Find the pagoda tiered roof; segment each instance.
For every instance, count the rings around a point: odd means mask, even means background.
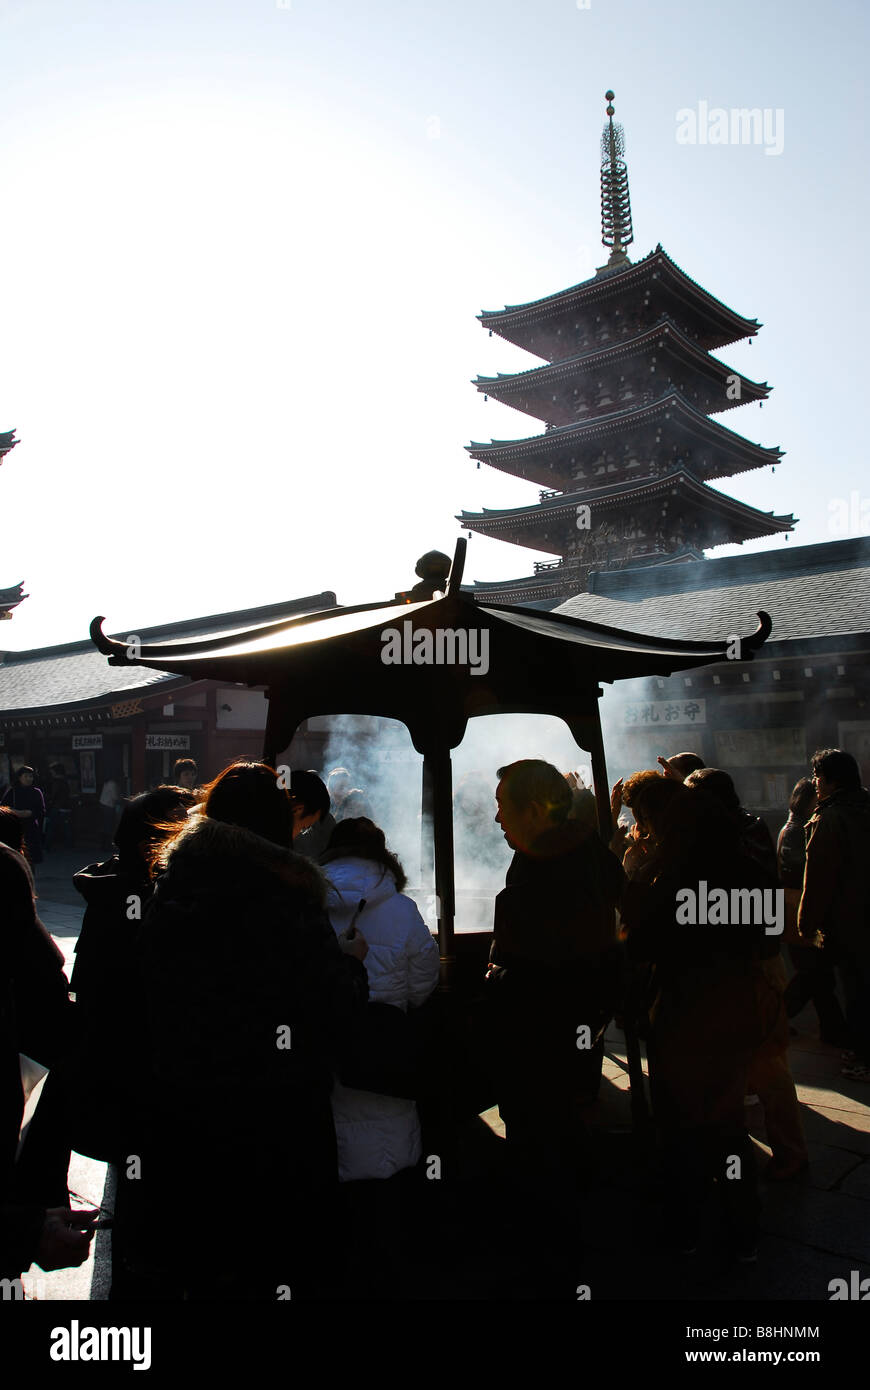
[[[756,335],[762,325],[756,320],[743,317],[710,294],[679,267],[658,244],[653,252],[634,264],[603,271],[571,288],[523,304],[508,306],[498,311],[484,311],[477,316],[483,326],[514,344],[550,362],[569,357],[583,327],[605,322],[618,337],[619,318],[631,319],[645,300],[650,324],[667,315],[706,351]]]
[[[626,404],[639,402],[636,387],[643,381],[648,390],[650,375],[676,389],[704,413],[718,413],[747,403],[766,399],[771,389],[767,383],[755,383],[703,350],[668,318],[641,332],[604,347],[594,348],[544,366],[515,373],[500,373],[493,377],[478,376],[473,383],[481,393],[551,424],[566,425],[613,412],[614,396]],[[630,380],[615,374],[623,367]]]
[[[577,507],[585,504],[596,518],[612,513],[625,513],[629,506],[639,508],[661,500],[675,507],[681,505],[707,525],[717,525],[728,533],[720,539],[703,539],[704,547],[745,541],[792,530],[796,518],[758,510],[701,482],[682,467],[660,477],[573,491],[544,499],[537,504],[509,509],[485,509],[479,513],[463,511],[457,518],[465,529],[540,551],[562,554],[566,548],[565,538],[576,535]]]
[[[688,460],[685,466],[705,477],[723,477],[777,463],[784,454],[779,448],[757,445],[700,412],[677,391],[671,391],[647,403],[618,410],[570,425],[556,426],[540,434],[516,440],[492,440],[489,444],[474,442],[465,446],[472,457],[502,471],[550,487],[558,481],[574,484],[578,470],[593,466],[611,442],[625,449],[630,439],[638,451],[665,455],[659,444],[664,420],[668,422],[667,442],[688,449],[705,448],[708,458]],[[648,460],[639,460],[637,472],[648,472]],[[616,472],[626,472],[625,467],[617,466]]]
[[[11,610],[19,605],[28,595],[23,592],[23,582],[8,588],[0,588],[0,620],[12,618]]]
[[[14,438],[15,429],[4,432],[0,431],[0,464],[5,457],[20,441]]]

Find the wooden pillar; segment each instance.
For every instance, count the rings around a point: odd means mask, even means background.
[[[206,767],[199,765],[199,780],[201,784],[212,779],[219,770],[217,728],[218,724],[217,715],[217,698],[218,684],[214,682],[206,685],[206,715],[204,723],[204,756],[202,760]]]
[[[600,708],[596,706],[595,714],[590,723],[590,749],[594,789],[598,808],[599,828],[605,843],[609,843],[613,833],[613,827],[610,803],[610,789],[608,783],[605,754],[600,719]]]
[[[291,706],[289,692],[280,687],[274,687],[267,690],[268,710],[263,746],[263,761],[272,767],[276,766],[278,756],[290,743],[301,720],[298,716],[298,710]]]
[[[442,983],[448,983],[454,956],[454,920],[455,912],[453,840],[452,765],[449,746],[444,743],[424,753],[424,816],[427,784],[431,789],[431,803],[434,847],[435,889],[437,902],[439,946],[442,964]]]
[[[130,774],[131,790],[134,794],[146,790],[146,757],[145,742],[147,715],[144,713],[134,716],[131,737],[131,765]]]

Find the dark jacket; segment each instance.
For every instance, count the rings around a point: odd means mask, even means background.
[[[281,1159],[286,1176],[295,1171],[316,1179],[318,1167],[335,1159],[330,1103],[333,1065],[346,1036],[366,1002],[368,990],[364,966],[341,951],[324,910],[325,884],[321,871],[308,860],[239,827],[194,814],[176,840],[143,921],[140,956],[149,1022],[150,1071],[158,1129],[167,1127],[172,1143],[211,1151],[274,1148],[279,1133],[294,1141]]]
[[[496,897],[492,962],[530,977],[542,970],[556,973],[593,961],[616,947],[615,912],[626,879],[618,860],[595,834],[583,833],[573,820],[549,830],[536,842],[530,855],[517,850],[507,871],[504,890]]]
[[[802,938],[811,941],[820,931],[832,945],[865,951],[870,947],[870,793],[864,788],[856,792],[838,791],[820,803],[807,825],[806,864],[802,896],[798,914],[798,927]]]
[[[658,965],[660,981],[672,981],[690,969],[742,970],[766,954],[765,924],[748,921],[716,923],[680,920],[689,915],[683,890],[692,890],[699,911],[702,898],[721,888],[728,894],[728,917],[733,889],[772,889],[777,881],[760,863],[732,843],[721,842],[714,837],[681,848],[666,858],[654,856],[649,867],[648,880],[634,879],[628,887],[622,914],[627,927],[630,957]]]
[[[774,1033],[781,1010],[781,998],[767,982],[761,962],[770,950],[763,923],[744,920],[743,898],[733,901],[739,911],[732,913],[732,889],[776,889],[776,880],[754,859],[742,852],[733,835],[704,830],[702,822],[698,834],[659,848],[650,863],[647,883],[634,878],[627,889],[622,916],[628,928],[629,957],[653,964],[650,1049],[653,1108],[661,1125],[711,1128],[736,1134],[742,1129],[746,1070],[757,1048]],[[727,892],[727,922],[702,921],[701,902],[709,907],[715,889]]]
[[[518,1099],[552,1109],[567,1104],[570,1096],[596,1087],[591,1048],[618,1004],[622,960],[616,937],[615,909],[626,881],[621,865],[596,835],[569,821],[546,832],[531,848],[532,853],[516,852],[506,874],[506,886],[496,898],[488,996],[487,1048],[491,1073],[503,1117],[512,1115]],[[582,1045],[579,1041],[581,1028],[589,1029]]]
[[[294,852],[312,860],[317,861],[327,848],[333,831],[336,825],[336,821],[330,811],[321,820],[299,834],[294,841],[293,848]]]
[[[137,968],[138,940],[145,906],[153,889],[142,874],[133,874],[123,868],[116,856],[106,861],[89,865],[73,875],[73,884],[85,900],[86,908],[80,933],[75,948],[75,961],[70,983],[80,1007],[97,1010],[107,1008],[123,1017],[125,986]]]
[[[50,1067],[64,1048],[72,1008],[58,950],[36,916],[29,873],[21,856],[0,844],[0,903],[2,907],[2,929],[0,933],[0,1278],[15,1278],[33,1262],[44,1216],[44,1208],[37,1205],[22,1206],[11,1201],[15,1161],[24,1104],[19,1062],[19,1051]]]
[[[59,1072],[68,1092],[68,1122],[72,1146],[76,1151],[109,1162],[136,1146],[137,1113],[145,1061],[145,1011],[138,956],[142,916],[153,889],[142,873],[132,873],[116,858],[92,864],[74,875],[73,882],[87,904],[76,948],[70,987],[75,996],[79,1024],[77,1044]]]
[[[737,814],[741,846],[744,853],[758,862],[772,880],[776,880],[778,875],[776,851],[770,830],[764,821],[741,808]]]
[[[798,889],[802,887],[806,861],[806,828],[803,823],[790,816],[780,831],[777,842],[777,866],[780,880],[784,887],[791,889]]]

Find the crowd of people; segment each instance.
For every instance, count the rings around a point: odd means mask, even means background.
[[[60,953],[37,916],[29,830],[38,817],[31,769],[20,769],[0,817],[0,895],[5,919],[0,978],[0,1278],[15,1278],[33,1262],[48,1270],[84,1262],[101,1214],[72,1211],[66,1175],[72,1150],[115,1165],[112,1298],[326,1298],[342,1288],[335,1255],[350,1244],[378,1248],[387,1266],[401,1246],[405,1194],[424,1168],[417,1019],[439,984],[440,955],[365,793],[344,768],[283,776],[264,764],[238,760],[202,787],[192,760],[181,761],[171,783],[127,799],[113,833],[115,853],[74,875],[86,907],[69,984]],[[505,1129],[506,1176],[515,1212],[546,1237],[583,1160],[586,1109],[599,1095],[605,1030],[613,1018],[646,1041],[667,1244],[686,1256],[698,1249],[705,1203],[717,1191],[734,1256],[754,1261],[760,1228],[756,1151],[747,1129],[747,1104],[762,1105],[772,1156],[764,1176],[786,1182],[807,1166],[807,1148],[788,1060],[789,1019],[813,1000],[824,1040],[842,1048],[845,1079],[870,1081],[870,799],[851,754],[831,748],[814,754],[811,777],[797,783],[776,846],[764,822],[743,808],[730,775],[685,752],[617,782],[611,796],[612,839],[606,845],[594,795],[548,763],[528,758],[498,769],[494,819],[514,855],[494,904],[492,943],[473,1037]],[[50,1070],[23,1144],[20,1053]],[[784,914],[768,916],[759,907],[778,893]],[[246,1210],[246,1193],[254,1193],[267,1216]],[[475,833],[465,804],[463,834]]]

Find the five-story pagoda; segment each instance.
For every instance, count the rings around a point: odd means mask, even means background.
[[[546,362],[527,371],[475,379],[478,391],[545,423],[545,433],[466,446],[474,459],[540,485],[539,503],[506,510],[463,511],[458,518],[465,529],[561,557],[535,566],[534,577],[475,585],[476,596],[512,602],[560,599],[585,590],[589,571],[703,559],[703,549],[791,531],[795,518],[759,511],[711,485],[720,479],[778,462],[783,451],[754,444],[713,418],[746,402],[764,401],[771,389],[731,369],[712,352],[756,334],[761,324],[738,315],[689,278],[660,247],[633,265],[624,250],[633,240],[623,129],[613,121],[613,92],[606,93],[608,122],[603,130],[601,183],[603,244],[610,249],[609,259],[590,280],[542,299],[478,315],[483,326]]]

